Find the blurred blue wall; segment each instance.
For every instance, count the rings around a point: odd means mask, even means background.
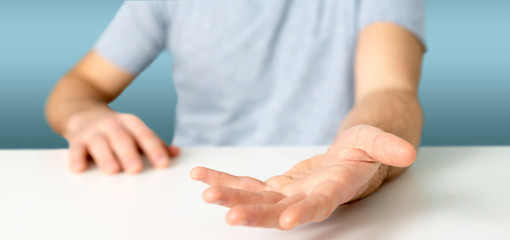
[[[420,95],[426,116],[422,145],[510,145],[510,30],[510,1],[492,0],[451,0],[447,1],[427,0],[426,4],[427,16],[427,37],[428,51],[426,56]],[[43,148],[66,147],[66,142],[52,132],[46,124],[43,113],[45,98],[59,77],[64,73],[87,52],[113,17],[122,1],[103,1],[99,0],[79,1],[50,0],[46,1],[4,1],[0,1],[0,148]],[[113,108],[123,112],[131,112],[137,114],[166,141],[170,141],[173,133],[173,113],[176,96],[171,83],[170,56],[165,53],[125,91],[123,95],[112,104]]]

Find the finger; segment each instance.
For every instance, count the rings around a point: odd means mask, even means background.
[[[108,140],[115,154],[121,163],[124,170],[129,173],[136,173],[141,171],[142,167],[142,160],[140,155],[136,144],[131,135],[120,125],[112,125],[107,129],[103,129],[108,138]]]
[[[205,183],[212,186],[220,186],[241,189],[249,191],[262,191],[266,190],[265,183],[257,179],[250,177],[242,177],[231,175],[226,173],[203,167],[197,167],[191,170],[190,175],[193,180],[197,180]]]
[[[233,207],[238,205],[255,204],[265,204],[276,203],[287,197],[283,193],[269,191],[255,192],[247,191],[239,189],[235,189],[226,187],[210,187],[203,192],[203,197],[204,201],[208,203],[212,203],[228,207]]]
[[[342,184],[341,182],[333,181],[325,181],[315,188],[308,196],[308,197],[286,209],[282,214],[280,218],[280,226],[284,229],[291,229],[298,225],[310,222],[319,222],[324,220],[329,217],[332,213],[339,205],[344,203],[351,199],[355,196],[357,187],[353,188],[349,187],[349,184]]]
[[[374,159],[384,164],[397,167],[406,167],[412,164],[416,158],[416,150],[410,143],[395,135],[385,132],[378,128],[367,125],[361,125],[350,129],[345,132],[347,144],[352,147],[360,149],[364,151]]]
[[[299,181],[292,176],[290,175],[279,175],[270,178],[265,181],[267,188],[272,189],[281,189],[288,185],[288,184],[293,183]]]
[[[170,157],[174,158],[178,156],[180,153],[180,148],[172,145],[170,146],[168,146],[168,152],[170,156]]]
[[[77,172],[81,172],[87,169],[87,154],[86,147],[84,144],[80,143],[76,143],[70,142],[70,146],[69,150],[70,156],[70,166],[73,171]]]
[[[226,219],[227,223],[234,225],[242,225],[255,227],[272,228],[281,228],[279,224],[279,219],[281,214],[285,209],[306,197],[307,196],[303,194],[299,194],[291,197],[285,198],[277,203],[273,204],[240,205],[232,208],[227,214]]]
[[[165,143],[149,128],[138,118],[134,116],[130,115],[123,115],[125,119],[123,123],[128,131],[135,137],[136,141],[141,148],[144,153],[152,164],[156,167],[161,168],[168,166],[170,161],[170,157]]]
[[[281,215],[279,220],[279,224],[282,229],[291,229],[297,226],[305,223],[314,222],[319,222],[324,220],[329,217],[336,207],[332,207],[334,206],[331,201],[326,195],[320,194],[313,194],[286,209]]]
[[[103,172],[111,174],[116,173],[120,171],[120,167],[112,151],[111,150],[107,140],[101,134],[91,139],[91,140],[88,144],[88,149],[91,156],[98,166]]]

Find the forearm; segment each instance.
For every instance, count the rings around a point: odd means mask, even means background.
[[[50,95],[46,103],[46,109],[45,109],[47,121],[54,131],[62,135],[65,133],[65,128],[72,116],[79,112],[93,111],[110,111],[107,105],[108,100],[103,97],[95,87],[71,73],[67,73],[58,83]]]
[[[381,129],[389,133],[396,135],[412,144],[417,149],[419,145],[423,123],[423,114],[416,93],[408,90],[386,90],[373,93],[359,100],[340,126],[339,134],[345,130],[356,125],[370,125]],[[367,185],[361,188],[354,200],[362,198],[372,193],[386,180],[392,179],[402,173],[406,169],[381,165],[377,172]]]
[[[417,148],[419,144],[421,136],[421,132],[423,124],[423,114],[415,92],[403,90],[385,90],[368,95],[357,103],[346,117],[340,127],[340,132],[356,125],[365,124],[377,127],[387,132],[397,135],[410,143]]]

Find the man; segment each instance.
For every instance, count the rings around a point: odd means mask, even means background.
[[[416,0],[348,0],[344,1],[270,0],[224,0],[196,1],[173,1],[126,2],[93,49],[58,82],[47,103],[47,118],[53,129],[69,140],[71,168],[77,172],[85,170],[88,155],[106,173],[128,172],[135,173],[143,168],[139,148],[156,167],[166,167],[171,157],[176,157],[180,149],[168,146],[136,116],[114,112],[106,105],[112,101],[166,48],[171,52],[173,60],[173,77],[178,95],[177,122],[174,144],[180,146],[209,145],[330,145],[327,152],[298,163],[288,172],[263,182],[249,177],[239,177],[200,167],[192,170],[191,177],[211,185],[204,193],[204,200],[232,208],[227,215],[227,222],[236,225],[290,229],[300,224],[326,219],[339,205],[360,199],[372,193],[385,181],[398,175],[415,160],[423,122],[417,92],[423,53],[423,2]]]

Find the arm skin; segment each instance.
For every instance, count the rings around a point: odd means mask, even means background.
[[[303,223],[324,221],[341,205],[358,200],[371,194],[386,180],[395,177],[414,162],[420,138],[423,119],[417,96],[417,91],[422,58],[424,49],[413,35],[396,25],[385,23],[376,23],[363,30],[359,38],[356,59],[355,105],[339,128],[337,137],[331,145],[326,153],[317,155],[296,164],[288,171],[264,181],[249,177],[236,176],[226,173],[201,167],[194,168],[190,173],[191,178],[211,185],[203,192],[203,199],[207,202],[229,207],[226,220],[229,224],[289,230]]]
[[[47,101],[46,106],[46,116],[49,124],[55,132],[61,135],[66,135],[67,126],[72,117],[76,113],[97,109],[100,111],[110,111],[107,105],[120,95],[123,90],[133,81],[135,77],[130,75],[113,65],[95,52],[91,51],[67,73],[62,77],[54,88]]]
[[[113,174],[123,170],[129,173],[138,173],[143,167],[140,151],[144,153],[155,167],[163,168],[169,164],[169,159],[178,155],[179,149],[173,146],[167,147],[163,141],[137,117],[133,115],[116,113],[108,107],[109,103],[119,96],[122,92],[135,78],[114,65],[94,51],[91,51],[66,74],[61,78],[48,98],[46,106],[46,115],[49,125],[59,134],[65,137],[69,143],[70,153],[70,167],[76,172],[81,172],[87,169],[87,159],[90,157],[104,173]]]
[[[378,23],[367,27],[361,34],[358,43],[355,64],[355,105],[341,125],[339,131],[340,133],[352,127],[360,124],[373,126],[400,137],[410,143],[417,149],[420,141],[423,122],[423,114],[418,99],[418,88],[424,49],[422,44],[410,33],[398,26],[387,23]],[[402,173],[406,169],[381,165],[377,173],[357,195],[353,200],[360,199],[374,192],[384,181],[392,179]]]

